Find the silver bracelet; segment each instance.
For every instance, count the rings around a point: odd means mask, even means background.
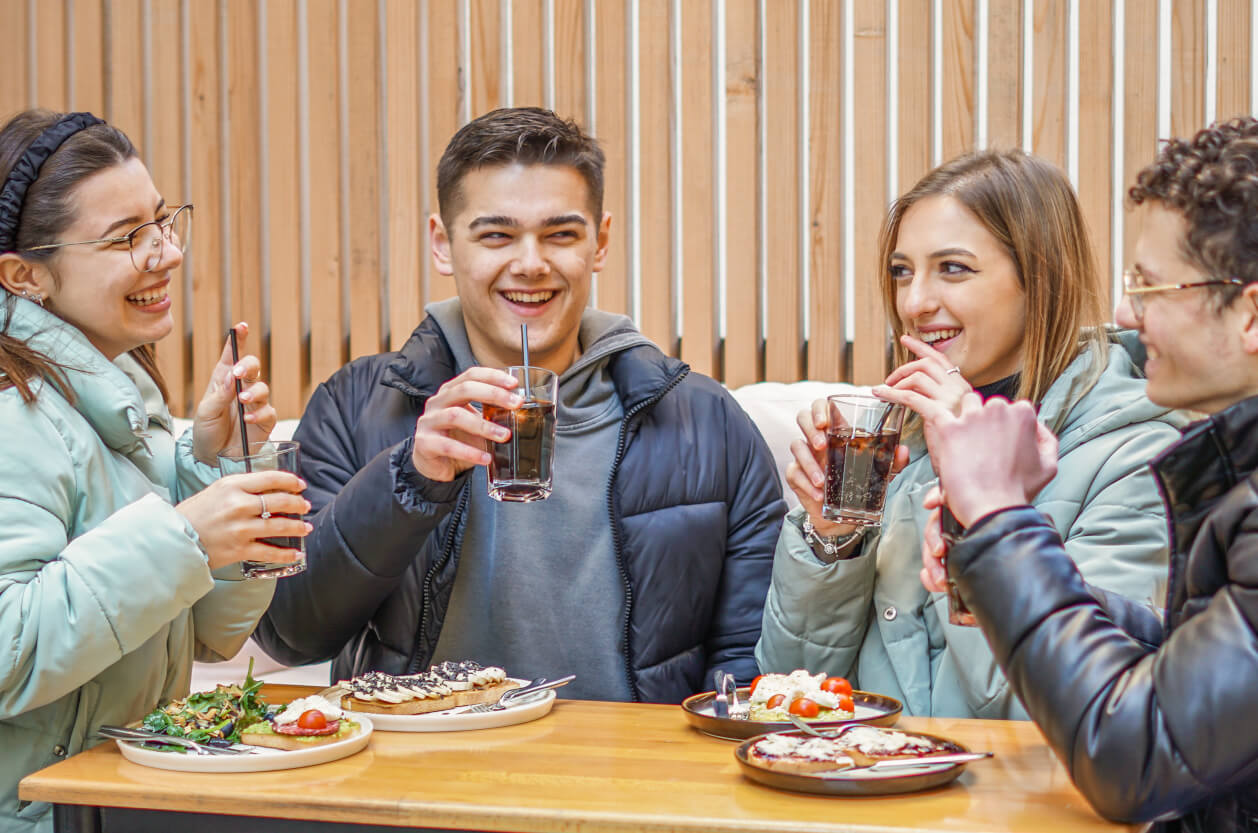
[[[845,535],[825,536],[818,534],[806,512],[803,516],[801,526],[805,539],[819,559],[827,563],[832,563],[840,558],[838,553],[863,534],[864,528],[859,528]],[[824,556],[817,552],[816,546],[820,546]]]

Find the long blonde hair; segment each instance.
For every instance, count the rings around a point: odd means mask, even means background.
[[[1024,292],[1026,326],[1022,342],[1021,378],[1017,397],[1039,402],[1052,384],[1083,349],[1093,352],[1092,377],[1079,393],[1088,390],[1103,370],[1106,314],[1105,295],[1085,223],[1073,189],[1062,172],[1048,162],[1018,150],[988,151],[964,154],[932,170],[892,205],[879,236],[880,281],[885,307],[895,333],[894,355],[897,366],[912,358],[898,341],[905,329],[896,310],[896,288],[889,269],[903,216],[916,203],[929,196],[948,196],[957,200],[998,240],[1015,265],[1020,286]]]

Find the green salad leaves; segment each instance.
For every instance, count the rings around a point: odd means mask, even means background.
[[[253,662],[251,658],[243,685],[218,686],[212,691],[195,693],[159,706],[144,718],[143,727],[155,732],[199,742],[217,739],[232,743],[239,742],[241,731],[248,726],[267,719],[269,707],[259,695],[263,682],[252,677]]]

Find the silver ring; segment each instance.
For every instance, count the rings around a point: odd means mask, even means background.
[[[264,495],[260,494],[258,496],[261,503],[261,509],[260,518],[265,520],[271,518],[271,513],[268,511]]]
[[[959,374],[962,372],[958,366],[954,366],[946,371],[946,375],[949,374]]]

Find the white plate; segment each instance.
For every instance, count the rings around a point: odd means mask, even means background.
[[[255,753],[235,755],[202,755],[147,749],[135,741],[115,741],[124,757],[137,764],[161,769],[190,772],[231,773],[258,772],[297,768],[329,762],[357,753],[366,746],[373,731],[373,721],[356,713],[352,719],[360,724],[362,731],[342,740],[301,750],[285,750],[261,747]]]
[[[556,699],[556,691],[550,690],[545,692],[543,697],[501,710],[478,713],[454,713],[440,712],[412,715],[370,713],[370,717],[379,731],[410,732],[447,732],[495,728],[519,724],[538,719],[549,713]],[[356,718],[364,713],[347,709]]]

